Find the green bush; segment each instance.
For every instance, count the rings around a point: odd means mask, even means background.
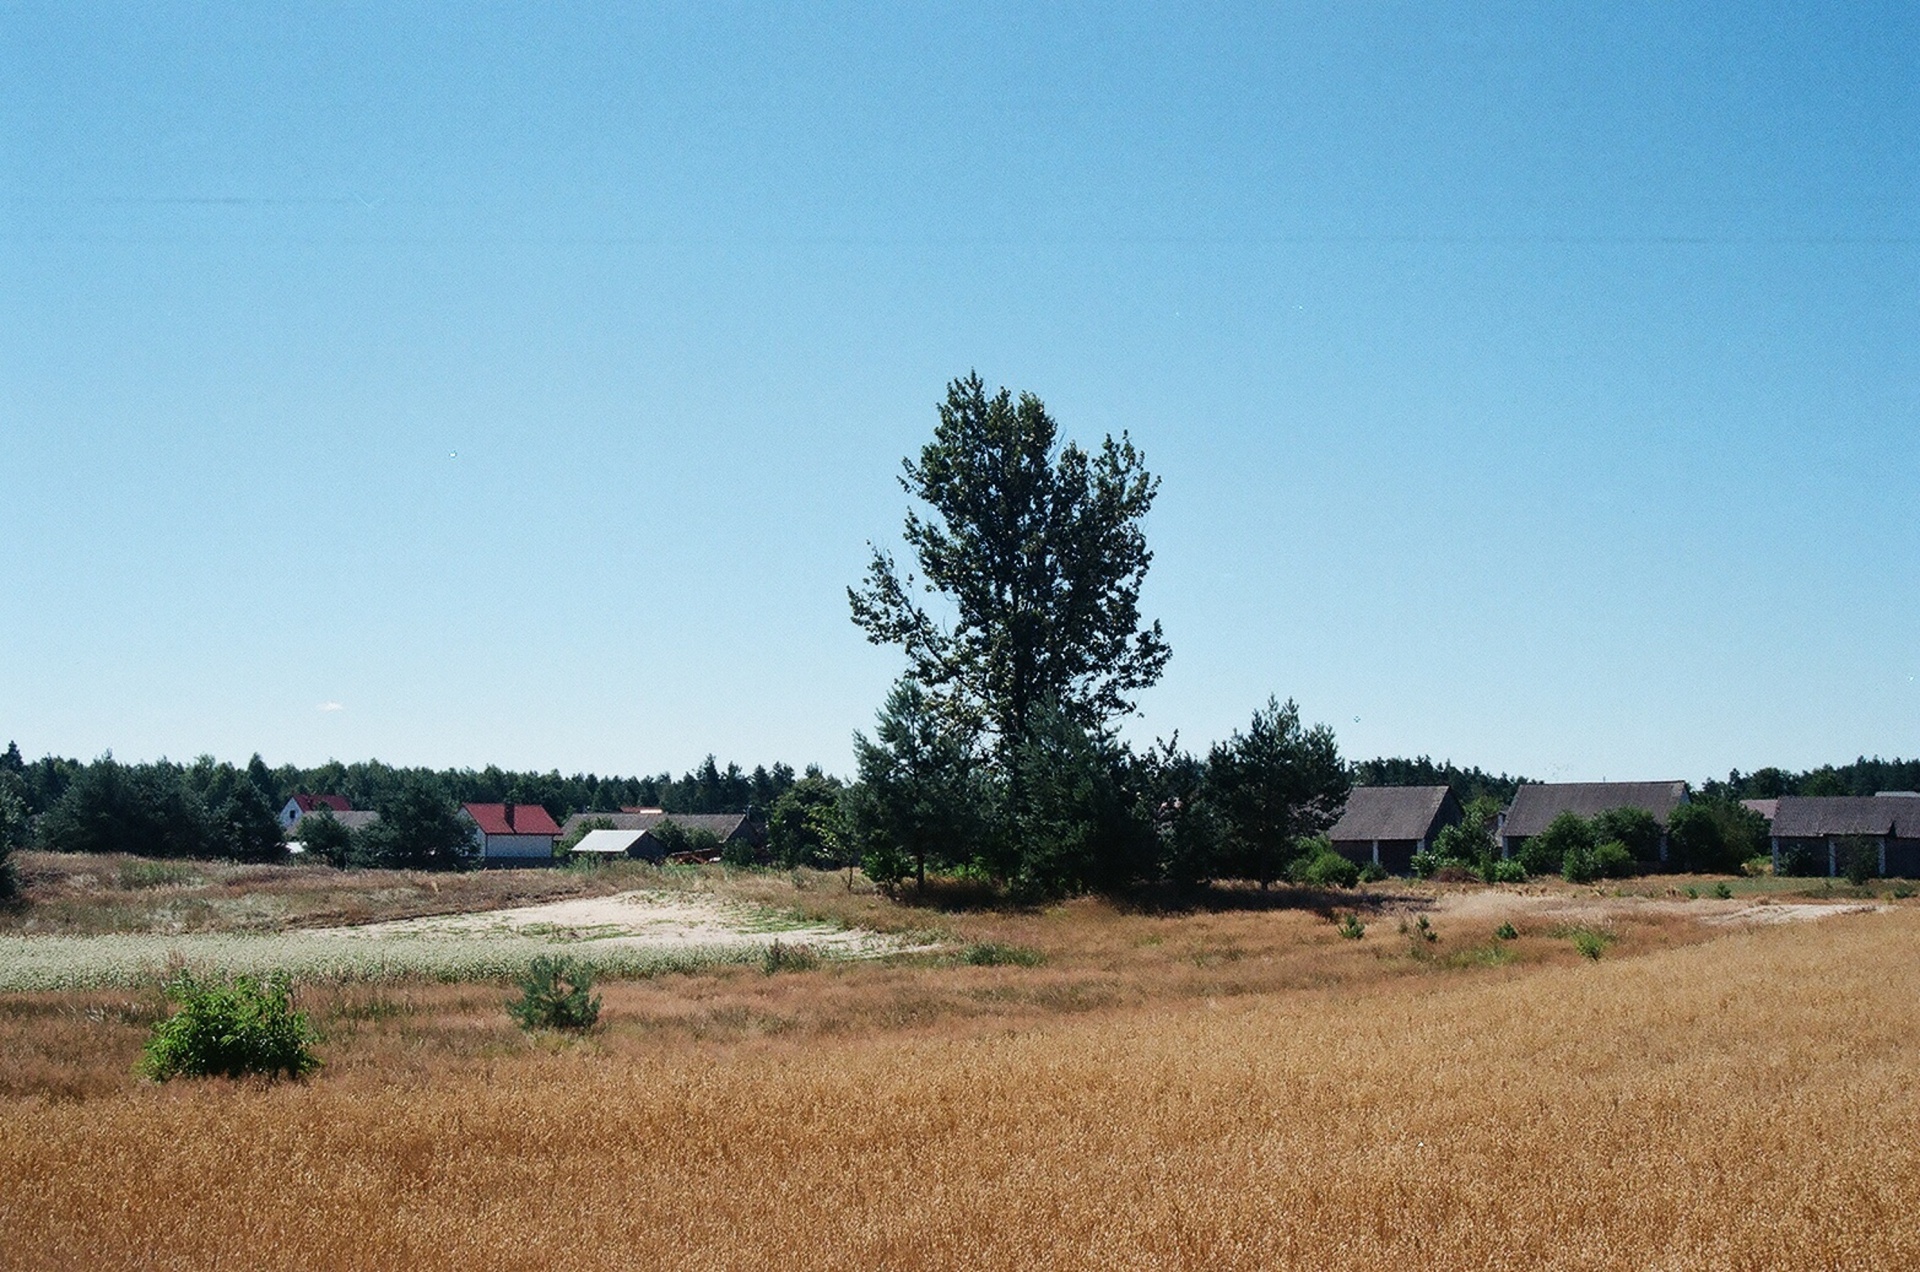
[[[1308,859],[1298,871],[1299,881],[1310,886],[1348,888],[1356,887],[1360,877],[1360,868],[1347,857],[1327,849]]]
[[[1527,872],[1519,860],[1510,858],[1491,859],[1482,874],[1487,883],[1503,884],[1524,883],[1527,877]]]
[[[719,848],[719,858],[722,864],[732,868],[752,868],[761,865],[761,855],[757,845],[744,836],[721,843],[711,831],[695,830],[689,838],[698,844],[699,837],[705,836],[707,841]],[[696,847],[695,851],[711,851],[710,847]]]
[[[1572,812],[1562,812],[1540,834],[1524,839],[1518,851],[1518,857],[1529,875],[1564,873],[1567,852],[1577,849],[1590,853],[1594,845],[1593,828],[1587,820]]]
[[[534,958],[518,981],[522,997],[507,1004],[508,1014],[525,1030],[543,1029],[586,1030],[597,1022],[601,1008],[601,999],[591,994],[593,979],[590,967],[570,959],[545,955]]]
[[[1836,845],[1837,864],[1849,883],[1857,887],[1863,886],[1879,874],[1879,843],[1872,838],[1851,836],[1839,840]]]
[[[1563,854],[1561,872],[1566,881],[1578,884],[1590,883],[1600,877],[1600,867],[1595,850],[1574,842],[1566,847]]]
[[[1430,851],[1423,851],[1414,853],[1410,861],[1410,871],[1416,878],[1430,879],[1443,864],[1443,860],[1435,853]]]
[[[1724,882],[1720,882],[1715,885],[1713,891],[1713,895],[1718,899],[1724,900],[1731,899],[1733,895],[1732,891],[1728,884]]]
[[[1597,933],[1583,929],[1572,932],[1572,940],[1575,948],[1580,955],[1589,960],[1596,961],[1600,959],[1606,944],[1605,938]]]
[[[1365,926],[1358,918],[1356,913],[1349,912],[1343,916],[1338,925],[1338,932],[1343,939],[1358,940],[1364,936]]]
[[[1593,860],[1600,876],[1611,878],[1627,878],[1638,872],[1638,861],[1628,845],[1618,840],[1609,840],[1593,850]]]
[[[1389,877],[1385,868],[1377,862],[1369,861],[1359,868],[1359,880],[1364,883],[1372,883],[1384,881]]]
[[[175,1077],[239,1077],[252,1074],[300,1078],[318,1068],[320,1063],[310,1049],[315,1037],[305,1014],[292,1009],[290,984],[284,976],[272,976],[263,982],[247,975],[224,980],[201,980],[184,971],[167,983],[164,993],[177,1010],[154,1026],[138,1066],[140,1072],[161,1083]]]
[[[1603,811],[1590,820],[1595,843],[1619,842],[1633,861],[1652,861],[1658,858],[1662,830],[1656,819],[1643,808],[1621,807]]]
[[[1519,933],[1511,921],[1501,923],[1495,930],[1494,935],[1496,939],[1503,941],[1510,941],[1518,938]]]
[[[1039,951],[1025,947],[997,942],[988,941],[970,944],[961,955],[961,962],[975,966],[1015,965],[1028,967],[1037,966],[1044,962],[1044,957]]]

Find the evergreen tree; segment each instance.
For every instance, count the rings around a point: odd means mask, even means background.
[[[973,737],[938,712],[930,695],[910,678],[895,685],[877,718],[874,740],[856,732],[854,742],[860,781],[848,801],[848,827],[869,876],[886,888],[913,874],[924,889],[928,865],[958,865],[970,860],[978,848],[986,795],[974,763]]]
[[[1246,733],[1235,731],[1228,741],[1214,746],[1208,760],[1208,784],[1217,795],[1228,825],[1233,871],[1266,885],[1281,876],[1297,852],[1299,840],[1326,830],[1337,818],[1351,787],[1351,778],[1340,758],[1332,730],[1325,725],[1303,728],[1296,703],[1270,698],[1266,707],[1256,712]]]

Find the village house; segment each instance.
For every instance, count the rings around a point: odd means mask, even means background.
[[[1413,855],[1431,848],[1435,837],[1447,826],[1460,822],[1463,816],[1462,808],[1448,786],[1354,787],[1339,819],[1327,833],[1335,850],[1359,865],[1376,864],[1396,876],[1411,873]]]
[[[490,803],[465,803],[461,810],[473,825],[472,835],[481,864],[551,861],[559,828],[544,807],[536,804]]]
[[[1674,809],[1687,800],[1685,781],[1651,782],[1529,783],[1520,786],[1509,809],[1502,815],[1497,833],[1503,857],[1512,857],[1527,838],[1540,834],[1562,813],[1570,812],[1589,819],[1603,812],[1623,808],[1640,809],[1650,814],[1660,828],[1657,860],[1663,863],[1668,859],[1667,821]]]
[[[325,809],[337,815],[351,811],[351,803],[346,797],[338,795],[295,794],[289,799],[280,812],[279,819],[284,829],[292,829],[302,817],[313,811]]]
[[[1877,858],[1877,873],[1883,877],[1920,878],[1920,795],[1910,792],[1887,792],[1871,796],[1804,797],[1782,796],[1776,802],[1769,836],[1774,871],[1808,871],[1835,876],[1846,872],[1845,852],[1861,846],[1870,849]]]

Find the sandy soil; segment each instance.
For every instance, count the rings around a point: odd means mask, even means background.
[[[1863,903],[1775,902],[1756,904],[1749,899],[1722,900],[1707,898],[1689,900],[1554,894],[1537,895],[1489,890],[1444,895],[1434,907],[1439,914],[1460,919],[1490,921],[1519,915],[1578,924],[1600,923],[1632,914],[1684,915],[1713,926],[1772,925],[1819,920],[1840,915],[1874,912],[1888,907]]]
[[[668,893],[628,892],[607,896],[577,898],[520,907],[314,930],[315,934],[355,940],[391,940],[396,938],[501,934],[586,939],[611,946],[668,950],[763,947],[775,939],[844,957],[900,952],[906,943],[875,932],[799,922],[789,916],[704,896]]]

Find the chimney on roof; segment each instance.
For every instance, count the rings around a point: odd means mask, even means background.
[[[514,811],[515,805],[510,800],[504,804],[504,820],[510,832],[514,827]]]

